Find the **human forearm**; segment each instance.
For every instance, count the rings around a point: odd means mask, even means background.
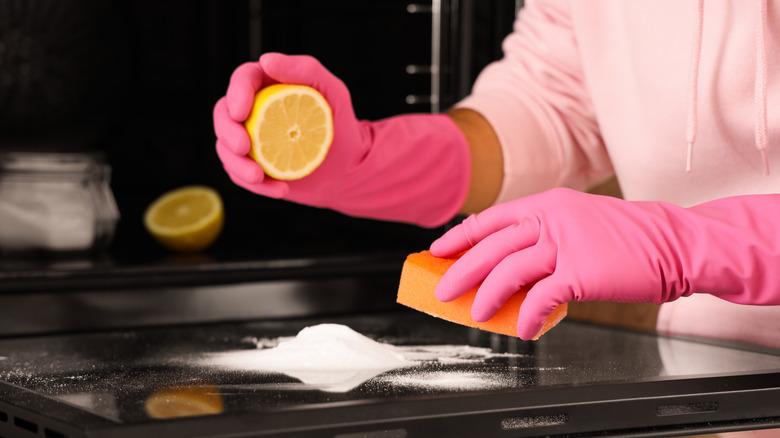
[[[503,157],[500,143],[493,129],[487,120],[477,112],[469,109],[455,108],[450,111],[449,115],[456,125],[462,132],[468,143],[471,159],[471,175],[468,193],[466,200],[461,208],[461,212],[466,214],[480,211],[492,205],[497,199],[503,180]]]

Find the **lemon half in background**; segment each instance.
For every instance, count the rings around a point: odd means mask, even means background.
[[[277,84],[265,88],[256,94],[253,109],[245,124],[251,141],[250,156],[260,164],[266,174],[278,180],[296,180],[311,174],[325,159],[333,139],[333,126],[332,111],[325,98],[316,90],[310,87],[301,85]]]
[[[221,232],[224,220],[223,203],[218,193],[211,188],[200,186],[187,186],[166,193],[156,200],[147,208],[144,218],[145,227],[160,243],[172,250],[183,252],[193,252],[201,250],[213,243]]]

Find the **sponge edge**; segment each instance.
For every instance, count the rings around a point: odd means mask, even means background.
[[[437,299],[434,292],[436,285],[447,270],[457,259],[438,258],[431,255],[429,250],[409,255],[404,263],[398,291],[397,302],[404,305],[442,319],[463,325],[510,336],[517,336],[517,326],[519,309],[527,294],[527,289],[518,291],[490,320],[483,322],[476,322],[471,319],[470,311],[476,292],[476,288],[469,291],[460,297],[450,302],[442,302]],[[536,340],[564,319],[567,314],[567,304],[564,303],[553,311],[534,340]]]

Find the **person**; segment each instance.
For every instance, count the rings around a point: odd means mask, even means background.
[[[708,336],[780,347],[780,147],[775,146],[780,134],[780,4],[766,1],[640,0],[628,2],[616,0],[529,0],[516,19],[514,30],[503,42],[504,57],[482,70],[470,94],[446,114],[404,115],[373,122],[356,120],[346,85],[311,57],[268,53],[234,71],[226,96],[214,106],[218,155],[234,183],[252,192],[363,217],[408,222],[430,227],[443,224],[460,212],[473,214],[430,245],[434,255],[446,257],[465,252],[442,279],[435,293],[445,302],[480,284],[471,312],[475,321],[487,320],[520,287],[531,286],[518,321],[518,336],[529,340],[555,306],[571,300],[662,303],[657,328],[662,333]],[[333,108],[335,137],[327,159],[317,171],[298,182],[270,180],[246,154],[250,144],[241,123],[248,115],[256,90],[275,82],[307,84],[321,91]],[[581,191],[616,174],[625,199],[588,194]]]

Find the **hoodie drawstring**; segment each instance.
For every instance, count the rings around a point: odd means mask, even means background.
[[[766,0],[757,0],[759,4],[756,34],[755,85],[754,94],[755,116],[755,127],[754,138],[755,146],[761,155],[765,175],[769,175],[769,163],[767,151],[768,144],[767,117],[767,74],[766,45],[767,5]],[[686,141],[687,145],[686,164],[686,172],[691,172],[692,166],[693,147],[696,141],[697,131],[698,81],[703,29],[703,0],[695,0],[695,17],[693,41],[690,66],[688,109],[686,127]]]
[[[701,45],[703,25],[703,0],[696,0],[695,3],[696,8],[695,13],[694,36],[690,65],[688,110],[686,128],[687,155],[686,156],[686,172],[690,172],[692,167],[692,161],[693,147],[696,141],[697,129],[698,74],[700,59]]]
[[[766,0],[758,0],[759,4],[759,16],[756,37],[755,83],[754,96],[754,102],[756,110],[755,119],[755,145],[762,157],[765,176],[769,174],[769,162],[767,154],[767,93],[767,65],[766,38],[767,16],[767,4]]]

